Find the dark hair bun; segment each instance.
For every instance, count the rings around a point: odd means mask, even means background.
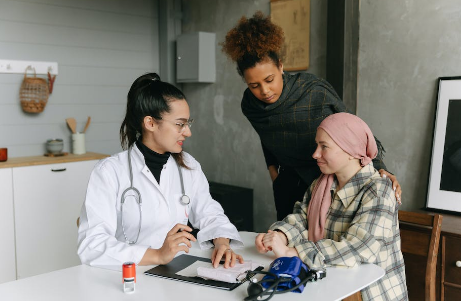
[[[158,74],[154,73],[149,73],[148,75],[152,81],[161,81],[160,76]]]
[[[250,20],[244,16],[240,19],[237,25],[228,32],[222,45],[222,50],[234,61],[238,61],[244,56],[250,55],[262,58],[271,52],[279,54],[282,48],[284,39],[284,34],[281,27],[271,22],[270,17],[265,17],[261,11],[257,11]]]

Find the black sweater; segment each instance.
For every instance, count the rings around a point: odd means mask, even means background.
[[[136,144],[138,148],[144,156],[145,162],[151,172],[154,176],[158,183],[160,184],[160,178],[161,172],[164,166],[168,160],[171,154],[171,153],[167,152],[164,154],[160,154],[150,149],[146,146],[139,140],[138,141],[137,139]]]

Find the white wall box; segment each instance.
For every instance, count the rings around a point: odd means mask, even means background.
[[[176,79],[177,83],[214,83],[216,80],[216,61],[215,57],[216,41],[215,33],[198,32],[179,35],[176,41],[176,52],[177,56],[176,65]]]
[[[27,163],[17,166],[13,162],[22,158],[11,158],[6,163],[13,164],[12,168],[2,168],[4,163],[0,164],[0,188],[2,192],[1,202],[0,225],[4,231],[0,231],[2,242],[0,250],[2,270],[6,263],[9,277],[4,279],[4,272],[0,273],[0,282],[19,279],[73,266],[81,264],[77,254],[77,231],[76,220],[79,215],[85,196],[89,177],[94,166],[98,160],[107,156],[93,153],[78,156],[74,155],[53,158],[43,157],[24,157],[29,158],[38,158],[43,161],[38,163],[32,160],[23,160]],[[17,263],[11,272],[10,262]],[[3,225],[6,221],[9,225]]]

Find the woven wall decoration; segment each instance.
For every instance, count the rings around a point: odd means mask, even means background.
[[[36,77],[35,69],[34,69],[29,66],[26,70],[24,75],[24,79],[21,86],[20,91],[20,100],[21,106],[24,111],[28,113],[39,113],[43,111],[47,103],[49,95],[49,88],[46,79]],[[28,76],[27,71],[32,69],[34,72],[34,76]]]

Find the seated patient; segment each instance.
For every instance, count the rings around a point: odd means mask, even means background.
[[[318,268],[329,265],[351,267],[364,263],[373,263],[383,268],[386,273],[384,277],[361,291],[362,300],[408,300],[404,262],[400,247],[400,240],[397,204],[391,181],[385,178],[381,178],[371,161],[377,154],[377,146],[371,131],[364,121],[354,115],[346,113],[337,113],[326,118],[317,129],[316,139],[317,147],[313,155],[322,173],[305,194],[303,202],[295,203],[294,212],[281,221],[274,223],[268,232],[259,234],[255,242],[258,251],[262,253],[273,251],[277,257],[288,257],[297,256],[311,268]]]

